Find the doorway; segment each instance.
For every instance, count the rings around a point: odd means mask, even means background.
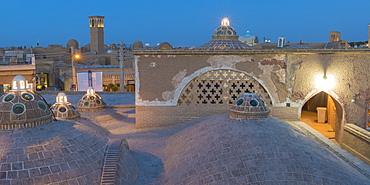
[[[308,125],[329,139],[338,144],[340,144],[341,138],[342,120],[343,114],[343,110],[340,104],[331,96],[325,92],[321,91],[321,92],[312,97],[304,104],[302,108],[300,120]]]

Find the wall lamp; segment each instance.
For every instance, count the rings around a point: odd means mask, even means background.
[[[323,91],[328,90],[329,90],[335,87],[335,80],[333,75],[327,75],[325,74],[324,76],[318,75],[315,80],[315,84],[316,88]]]

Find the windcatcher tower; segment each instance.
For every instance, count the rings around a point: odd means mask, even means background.
[[[331,42],[340,41],[341,40],[340,36],[340,32],[336,31],[330,31],[330,36],[329,41]]]
[[[90,21],[89,25],[90,29],[90,51],[99,54],[104,52],[104,16],[89,16],[89,21]]]

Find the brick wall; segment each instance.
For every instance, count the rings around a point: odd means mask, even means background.
[[[115,178],[115,184],[117,185],[121,185],[134,184],[135,181],[137,177],[138,171],[138,166],[136,162],[129,149],[127,141],[124,138],[121,143],[118,155],[117,170]]]
[[[370,141],[370,134],[368,131],[353,124],[347,124],[344,126],[343,141],[341,145],[341,146],[348,151],[366,163],[370,165],[370,147],[369,149]]]

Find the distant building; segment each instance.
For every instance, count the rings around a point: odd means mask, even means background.
[[[72,85],[72,54],[71,48],[74,47],[74,52],[81,55],[80,59],[75,59],[75,63],[77,72],[81,72],[90,70],[103,71],[103,87],[106,91],[108,84],[121,84],[120,79],[119,49],[116,44],[104,45],[104,16],[89,16],[90,38],[90,43],[84,46],[80,47],[78,41],[74,39],[69,39],[64,48],[62,45],[49,45],[45,48],[41,47],[30,48],[22,47],[0,48],[0,76],[2,80],[0,82],[0,93],[9,90],[12,78],[17,75],[24,75],[31,89],[38,90],[43,90],[56,89],[49,86],[55,86],[65,90],[70,90]],[[125,86],[128,91],[134,91],[134,79],[133,58],[131,54],[131,47],[124,46],[124,65],[125,69],[124,76],[124,82]]]
[[[259,42],[258,39],[258,37],[257,36],[253,36],[249,34],[251,32],[247,31],[247,34],[243,36],[239,36],[239,41],[240,41],[251,46],[253,46],[257,43]]]

